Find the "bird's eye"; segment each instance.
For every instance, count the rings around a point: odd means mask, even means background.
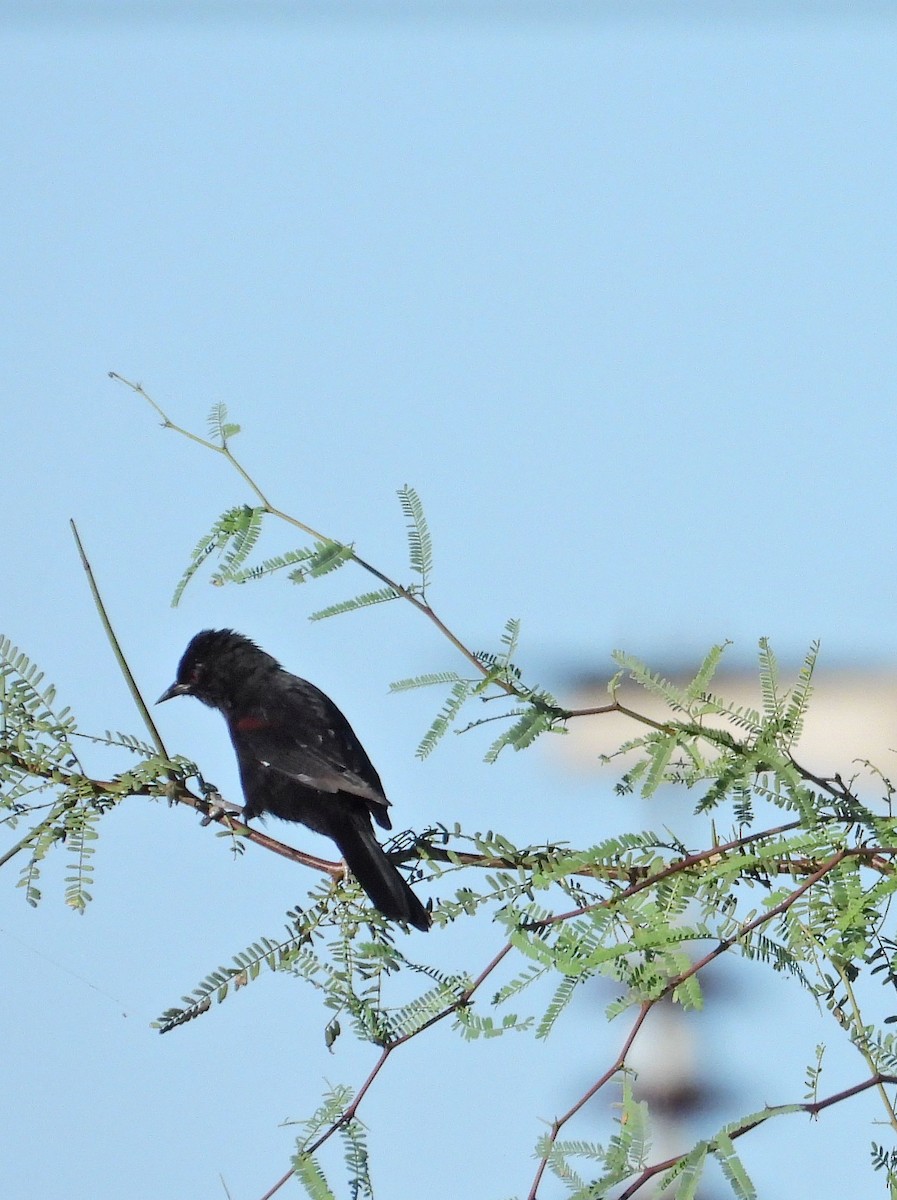
[[[201,680],[204,673],[204,664],[200,663],[196,663],[192,668],[189,675],[189,684],[193,686],[197,685]]]

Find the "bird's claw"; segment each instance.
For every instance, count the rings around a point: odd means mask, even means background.
[[[236,815],[242,812],[241,807],[224,799],[217,791],[211,791],[206,794],[205,799],[208,807],[200,823],[203,828],[226,814]]]

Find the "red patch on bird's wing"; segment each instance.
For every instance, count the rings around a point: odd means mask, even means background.
[[[234,727],[241,731],[255,731],[268,728],[271,723],[265,718],[258,715],[248,715],[237,719],[234,723]]]

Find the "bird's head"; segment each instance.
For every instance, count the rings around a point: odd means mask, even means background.
[[[277,669],[278,663],[247,638],[232,630],[202,630],[189,643],[179,663],[175,682],[158,698],[157,704],[178,696],[192,696],[209,706],[226,710],[237,693],[252,677],[255,671],[263,662]]]

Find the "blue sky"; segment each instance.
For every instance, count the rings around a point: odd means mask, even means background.
[[[423,497],[436,543],[435,606],[468,644],[491,648],[509,615],[523,620],[521,662],[560,693],[576,674],[609,672],[613,647],[677,663],[728,637],[743,662],[765,634],[787,660],[821,637],[824,661],[894,661],[895,227],[896,22],[888,9],[779,4],[732,16],[733,6],[528,6],[525,18],[508,9],[354,7],[331,21],[325,9],[94,6],[36,19],[22,6],[0,7],[4,283],[0,303],[7,508],[2,630],[42,665],[87,730],[140,729],[92,608],[67,525],[76,517],[118,633],[147,696],[167,686],[186,640],[201,626],[235,625],[335,696],[383,775],[401,827],[440,819],[521,839],[597,840],[612,828],[677,821],[684,809],[620,811],[606,780],[571,775],[543,749],[482,765],[482,738],[452,739],[423,765],[413,755],[435,701],[386,695],[390,679],[458,665],[428,625],[396,606],[313,625],[307,613],[366,585],[341,573],[314,587],[192,588],[174,612],[168,600],[193,544],[221,510],[248,497],[221,462],[174,436],[106,371],[140,380],[176,421],[202,432],[210,405],[223,401],[245,429],[235,447],[275,503],[400,574],[406,550],[395,488],[411,482]],[[309,1115],[325,1080],[358,1083],[372,1057],[343,1044],[328,1056],[315,999],[289,979],[270,977],[189,1027],[160,1039],[147,1024],[211,969],[280,922],[311,878],[255,852],[238,862],[188,812],[132,802],[107,819],[90,913],[78,921],[61,906],[62,861],[47,869],[44,905],[30,911],[7,875],[0,939],[10,1107],[0,1139],[10,1196],[221,1197],[257,1197],[283,1172],[292,1137],[278,1122]],[[465,1048],[444,1030],[395,1061],[392,1079],[367,1102],[380,1196],[407,1197],[409,1157],[434,1199],[526,1193],[539,1123],[568,1107],[617,1049],[623,1029],[605,1026],[594,995],[529,1063],[516,1044]],[[728,1061],[731,1112],[800,1097],[815,1041],[836,1037],[782,987],[743,970],[701,1024],[702,1056]],[[762,1134],[742,1148],[763,1196],[840,1196],[878,1187],[865,1164],[874,1106],[859,1100],[813,1125]],[[214,714],[185,703],[159,715],[166,740],[234,795],[238,784],[223,726]],[[430,938],[434,962],[476,972],[500,945],[498,929]],[[833,1069],[831,1091],[860,1079],[863,1065],[846,1058]],[[295,539],[272,528],[265,547],[288,549]]]

